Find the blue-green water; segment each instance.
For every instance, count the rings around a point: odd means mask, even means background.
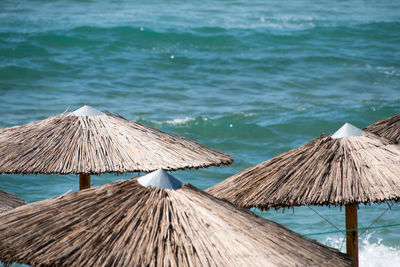
[[[168,132],[192,138],[203,144],[232,154],[236,160],[231,166],[213,167],[196,171],[180,171],[173,174],[178,178],[203,190],[244,169],[305,143],[323,132],[332,133],[346,121],[360,127],[399,112],[400,102],[400,1],[251,1],[247,0],[163,1],[44,1],[0,0],[0,129],[41,119],[88,104],[98,109],[112,112]],[[0,175],[0,188],[15,193],[30,202],[56,196],[70,189],[77,190],[78,177],[72,175],[62,176]],[[400,266],[400,227],[373,229],[360,237],[362,266]],[[331,226],[307,208],[297,208],[292,212],[271,211],[260,214],[302,234],[335,230]],[[387,205],[361,206],[359,213],[360,226],[367,226],[386,209]],[[319,207],[318,211],[340,227],[344,228],[344,212],[337,208]],[[395,204],[376,224],[378,225],[400,223],[399,204]],[[323,243],[344,249],[340,233],[312,237]],[[106,175],[91,177],[96,186],[129,176]]]

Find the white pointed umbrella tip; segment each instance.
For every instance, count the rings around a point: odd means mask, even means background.
[[[349,123],[346,123],[332,135],[331,138],[336,139],[345,137],[356,136],[361,136],[365,133],[362,130],[356,127]]]
[[[90,106],[86,105],[85,105],[80,108],[74,111],[69,113],[68,115],[73,116],[97,116],[104,115],[104,113]]]
[[[141,177],[137,179],[139,183],[143,186],[148,187],[155,187],[163,189],[171,189],[176,190],[181,188],[182,187],[182,183],[177,179],[163,170],[158,170]]]

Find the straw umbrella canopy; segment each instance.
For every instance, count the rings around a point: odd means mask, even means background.
[[[25,201],[14,194],[1,190],[0,191],[0,213],[2,213],[25,204],[27,203]]]
[[[399,144],[400,140],[400,113],[384,119],[374,123],[364,128],[364,130],[373,133],[377,135],[391,140]]]
[[[306,205],[346,205],[346,226],[348,230],[357,228],[357,203],[379,203],[387,201],[400,201],[400,147],[393,144],[388,140],[361,130],[347,123],[334,134],[317,138],[302,146],[245,170],[206,190],[209,193],[217,197],[222,198],[242,207],[248,208],[255,207],[263,210]],[[347,236],[347,252],[353,256],[355,263],[359,258],[354,253],[358,251],[358,244],[357,231],[348,231]]]
[[[233,159],[229,154],[223,153],[199,144],[193,141],[152,128],[116,115],[104,113],[88,106],[83,107],[71,113],[65,113],[43,120],[0,130],[0,173],[27,174],[80,174],[80,189],[90,188],[90,174],[137,172],[150,172],[158,169],[175,170],[232,164]]]
[[[143,187],[135,178],[122,181],[118,181],[95,188],[72,193],[53,199],[49,199],[23,206],[0,215],[0,261],[7,263],[17,262],[33,265],[50,266],[336,266],[349,266],[351,262],[348,256],[289,230],[278,224],[259,217],[248,211],[216,198],[187,184],[182,184],[180,189],[161,189],[157,187]],[[157,176],[165,176],[165,171],[160,171]]]

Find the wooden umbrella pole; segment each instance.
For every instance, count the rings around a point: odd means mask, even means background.
[[[351,265],[354,267],[358,267],[358,230],[348,231],[352,229],[357,229],[358,225],[357,216],[357,211],[358,205],[356,204],[350,204],[345,206],[346,228],[346,253],[352,257],[353,264]]]
[[[80,174],[79,177],[79,190],[81,190],[90,188],[90,175],[88,174]]]

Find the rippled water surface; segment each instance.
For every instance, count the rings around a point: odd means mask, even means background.
[[[400,1],[394,1],[260,1],[232,0],[220,1],[43,1],[1,0],[0,6],[0,129],[42,119],[88,104],[100,110],[112,112],[168,132],[189,137],[203,144],[232,154],[236,161],[231,166],[215,167],[194,171],[180,171],[173,174],[179,179],[205,189],[240,171],[305,143],[323,133],[332,133],[346,121],[361,127],[399,112],[400,98]],[[30,202],[56,196],[70,189],[77,190],[77,177],[73,175],[62,176],[58,175],[0,175],[0,188],[15,193]],[[362,266],[400,266],[400,227],[369,230],[360,239]],[[303,234],[335,230],[306,206],[285,213],[272,211],[260,214]],[[359,226],[367,226],[386,209],[387,205],[362,206],[359,212]],[[337,208],[320,207],[315,209],[340,227],[344,227],[344,211]],[[375,225],[400,224],[399,205],[395,204]],[[311,236],[324,244],[344,249],[341,234]],[[91,177],[96,186],[120,179],[127,179],[131,174],[121,176],[105,175]]]

